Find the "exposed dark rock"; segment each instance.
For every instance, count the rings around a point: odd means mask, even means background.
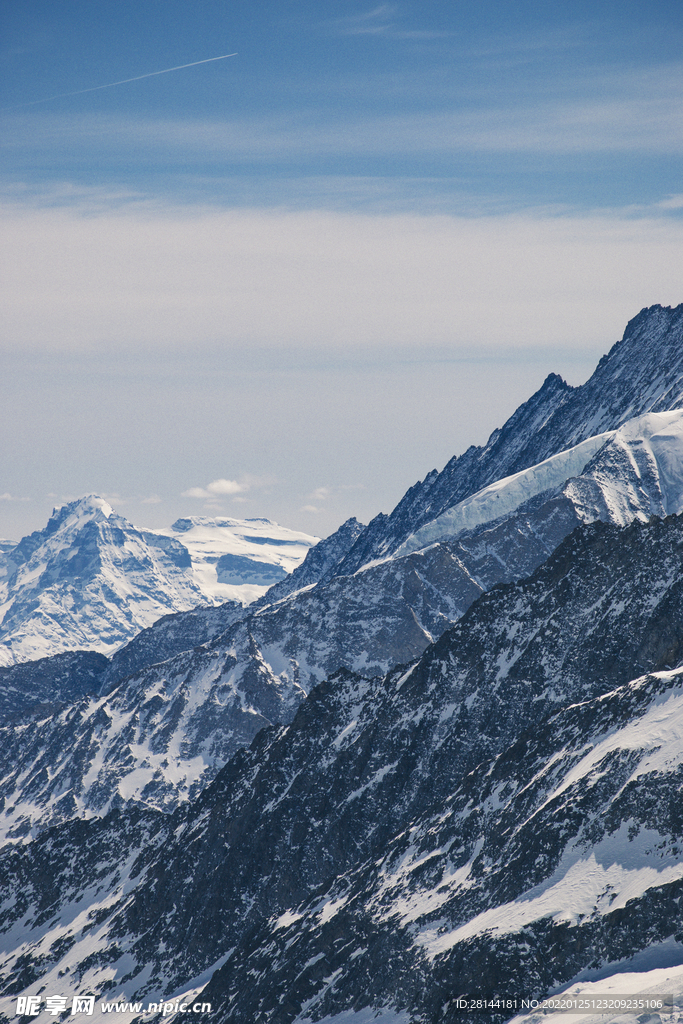
[[[126,862],[128,896],[109,881],[98,900],[112,894],[111,910],[94,938],[76,921],[59,929],[61,947],[46,961],[27,951],[6,961],[4,991],[14,993],[42,978],[49,966],[69,971],[70,985],[94,987],[105,962],[119,980],[105,983],[141,998],[178,989],[228,955],[203,993],[220,1021],[261,1021],[286,1024],[365,1007],[394,1007],[421,1024],[481,1019],[461,1012],[454,1001],[461,995],[542,994],[588,967],[617,961],[681,932],[683,751],[677,738],[683,715],[683,672],[667,666],[683,637],[683,517],[620,528],[599,523],[578,528],[527,581],[503,585],[486,594],[414,664],[369,681],[346,671],[314,688],[287,728],[261,730],[249,749],[240,751],[196,800],[165,817],[143,849],[131,846],[131,814],[84,823],[79,858],[96,858],[103,880]],[[68,883],[58,897],[41,867],[51,850],[59,860],[68,824],[15,851],[6,878],[5,928],[25,915],[16,886],[51,909],[30,928],[33,943],[52,934],[75,895]],[[116,838],[103,850],[103,834]]]

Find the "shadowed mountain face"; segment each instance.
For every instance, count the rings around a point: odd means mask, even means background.
[[[465,1020],[453,1001],[462,993],[541,992],[592,965],[620,960],[683,931],[678,901],[683,892],[682,825],[678,795],[682,775],[683,678],[679,669],[683,640],[683,518],[672,517],[622,528],[597,523],[578,529],[530,579],[486,593],[417,663],[371,681],[345,672],[315,688],[287,728],[265,730],[227,765],[198,799],[165,818],[131,809],[91,822],[63,825],[10,854],[3,866],[3,929],[25,919],[30,905],[43,908],[4,963],[4,992],[26,991],[59,973],[64,991],[121,990],[143,996],[179,991],[227,956],[204,991],[221,1021],[305,1021],[360,1007],[392,1008],[416,1022]],[[75,920],[69,911],[78,890],[90,911]],[[69,881],[67,866],[75,858],[85,879]]]
[[[38,707],[44,713],[45,709],[73,702],[88,694],[98,694],[105,673],[111,664],[106,657],[96,652],[74,651],[48,657],[31,662],[0,668],[0,722],[18,722],[28,712],[33,714]]]
[[[571,389],[555,375],[481,449],[471,449],[409,492],[393,513],[368,526],[348,522],[247,610],[231,604],[168,616],[138,636],[103,666],[75,659],[72,666],[41,663],[32,704],[19,692],[32,684],[27,674],[0,674],[0,695],[15,716],[0,738],[0,814],[9,845],[0,869],[1,990],[6,996],[43,990],[156,998],[203,987],[218,1022],[349,1023],[354,1010],[395,1024],[473,1021],[456,1001],[460,995],[542,994],[589,971],[606,971],[646,951],[683,965],[683,818],[679,807],[683,769],[683,540],[683,481],[683,310],[653,307],[640,313],[584,386]]]

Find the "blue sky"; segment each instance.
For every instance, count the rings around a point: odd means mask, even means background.
[[[27,1],[3,4],[3,114],[8,127],[6,171],[36,188],[61,179],[87,186],[116,186],[190,201],[199,199],[259,206],[282,202],[304,207],[322,201],[337,208],[477,212],[551,204],[587,209],[657,202],[681,190],[677,164],[681,127],[681,8],[676,2],[550,3],[481,0],[476,4],[416,2],[388,3],[222,2],[218,0],[147,0],[135,3]],[[236,57],[77,96],[36,101],[235,51]]]
[[[579,384],[641,306],[681,302],[683,104],[682,9],[679,3],[402,2],[390,3],[223,2],[219,0],[70,0],[66,2],[0,3],[4,320],[0,535],[15,537],[41,524],[53,503],[91,490],[103,493],[137,524],[160,525],[181,514],[266,515],[322,535],[353,513],[364,519],[390,509],[413,481],[487,434],[554,369]],[[202,502],[182,494],[218,479],[241,481],[242,491]],[[106,88],[99,86],[234,52],[237,56]]]

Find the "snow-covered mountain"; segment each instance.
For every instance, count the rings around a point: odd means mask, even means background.
[[[413,533],[393,555],[371,561],[348,577],[330,570],[316,584],[280,596],[275,588],[245,617],[213,642],[244,664],[256,658],[278,678],[307,691],[341,666],[373,677],[417,656],[459,618],[479,595],[495,586],[532,573],[578,524],[599,520],[623,525],[683,511],[683,410],[639,416],[616,430],[604,432],[519,473],[488,486]],[[295,586],[295,573],[287,584]]]
[[[481,1014],[464,1012],[456,1001],[464,996],[543,995],[597,970],[614,973],[649,950],[666,967],[683,949],[680,783],[683,760],[683,671],[675,666],[683,654],[683,516],[622,527],[597,523],[581,527],[526,581],[505,585],[484,596],[417,662],[372,681],[344,672],[313,690],[288,728],[266,730],[228,763],[205,792],[170,815],[137,807],[112,811],[106,818],[67,823],[7,852],[0,867],[5,954],[0,967],[7,1014],[14,1013],[12,995],[45,991],[156,1000],[199,989],[219,1022],[262,1020],[272,1024],[333,1020],[360,1010],[420,1024],[481,1021]],[[512,1014],[493,1010],[484,1019],[501,1022]]]
[[[376,558],[391,554],[416,530],[488,485],[539,463],[598,434],[616,429],[627,421],[648,413],[683,408],[683,304],[673,308],[656,305],[644,309],[628,323],[622,339],[603,357],[587,383],[573,388],[556,374],[550,374],[536,394],[518,408],[502,428],[495,430],[484,447],[471,446],[465,453],[450,460],[440,473],[434,470],[410,489],[389,516],[380,514],[368,526],[336,571],[346,576]]]
[[[439,541],[473,534],[481,526],[508,519],[532,503],[537,507],[539,498],[547,501],[562,495],[572,505],[578,521],[589,522],[599,519],[624,525],[635,519],[646,520],[652,515],[675,514],[683,510],[683,409],[668,412],[652,413],[627,421],[620,429],[598,434],[529,468],[503,478],[453,506],[411,534],[392,557],[419,550]]]
[[[231,604],[168,616],[142,632],[104,664],[74,663],[83,683],[44,662],[34,704],[18,696],[30,683],[30,665],[16,665],[5,679],[5,706],[20,705],[0,738],[0,813],[8,839],[0,869],[0,991],[9,995],[50,991],[155,999],[201,991],[221,1022],[448,1024],[483,1020],[457,1001],[464,996],[542,995],[622,973],[683,966],[683,815],[683,515],[683,306],[643,310],[582,388],[571,389],[554,375],[481,449],[472,449],[411,490],[392,513],[363,528],[352,520],[310,552],[298,568],[247,608]],[[515,1015],[499,1007],[484,1017],[497,1023]]]
[[[336,571],[364,530],[354,519],[310,551],[302,564],[250,608],[200,609],[160,621],[123,648],[101,672],[98,691],[77,689],[80,701],[62,693],[60,714],[46,713],[32,727],[29,739],[17,740],[11,727],[4,735],[0,760],[0,793],[16,811],[10,820],[0,815],[0,834],[19,839],[74,814],[104,813],[111,805],[131,800],[167,811],[209,783],[224,761],[266,724],[288,722],[307,692],[341,667],[373,678],[415,658],[457,621],[484,591],[531,574],[578,524],[599,520],[620,524],[683,511],[683,411],[642,415],[482,489],[416,530],[393,555],[375,560],[348,577]]]
[[[172,527],[145,531],[146,538],[157,537],[152,543],[163,544],[163,538],[169,538],[172,546],[179,541],[188,551],[190,558],[190,574],[204,595],[216,603],[231,600],[250,604],[274,584],[282,580],[302,562],[310,548],[317,543],[318,538],[284,528],[266,518],[242,520],[193,516],[176,520]]]
[[[138,530],[101,498],[91,495],[56,509],[44,530],[35,532],[3,552],[4,578],[0,583],[0,665],[9,665],[71,650],[84,649],[110,654],[165,614],[230,600],[243,604],[258,597],[300,563],[317,539],[285,529],[267,520],[206,519],[199,517],[179,520],[167,531]]]

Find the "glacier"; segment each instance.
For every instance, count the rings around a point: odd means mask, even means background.
[[[593,482],[600,491],[607,516],[591,514],[583,507],[580,518],[586,522],[594,518],[605,518],[623,525],[635,518],[646,519],[652,514],[669,514],[683,511],[683,410],[673,410],[632,418],[617,430],[598,434],[529,468],[497,481],[452,507],[408,537],[391,557],[397,558],[443,540],[456,538],[467,531],[510,515],[531,499],[543,494],[560,491],[568,485],[568,495],[578,497],[579,489],[574,479],[579,477],[582,483]],[[630,472],[609,474],[604,470],[608,460],[614,462],[615,457],[622,456]],[[651,492],[644,501],[640,500],[632,479],[641,484],[645,476]]]

